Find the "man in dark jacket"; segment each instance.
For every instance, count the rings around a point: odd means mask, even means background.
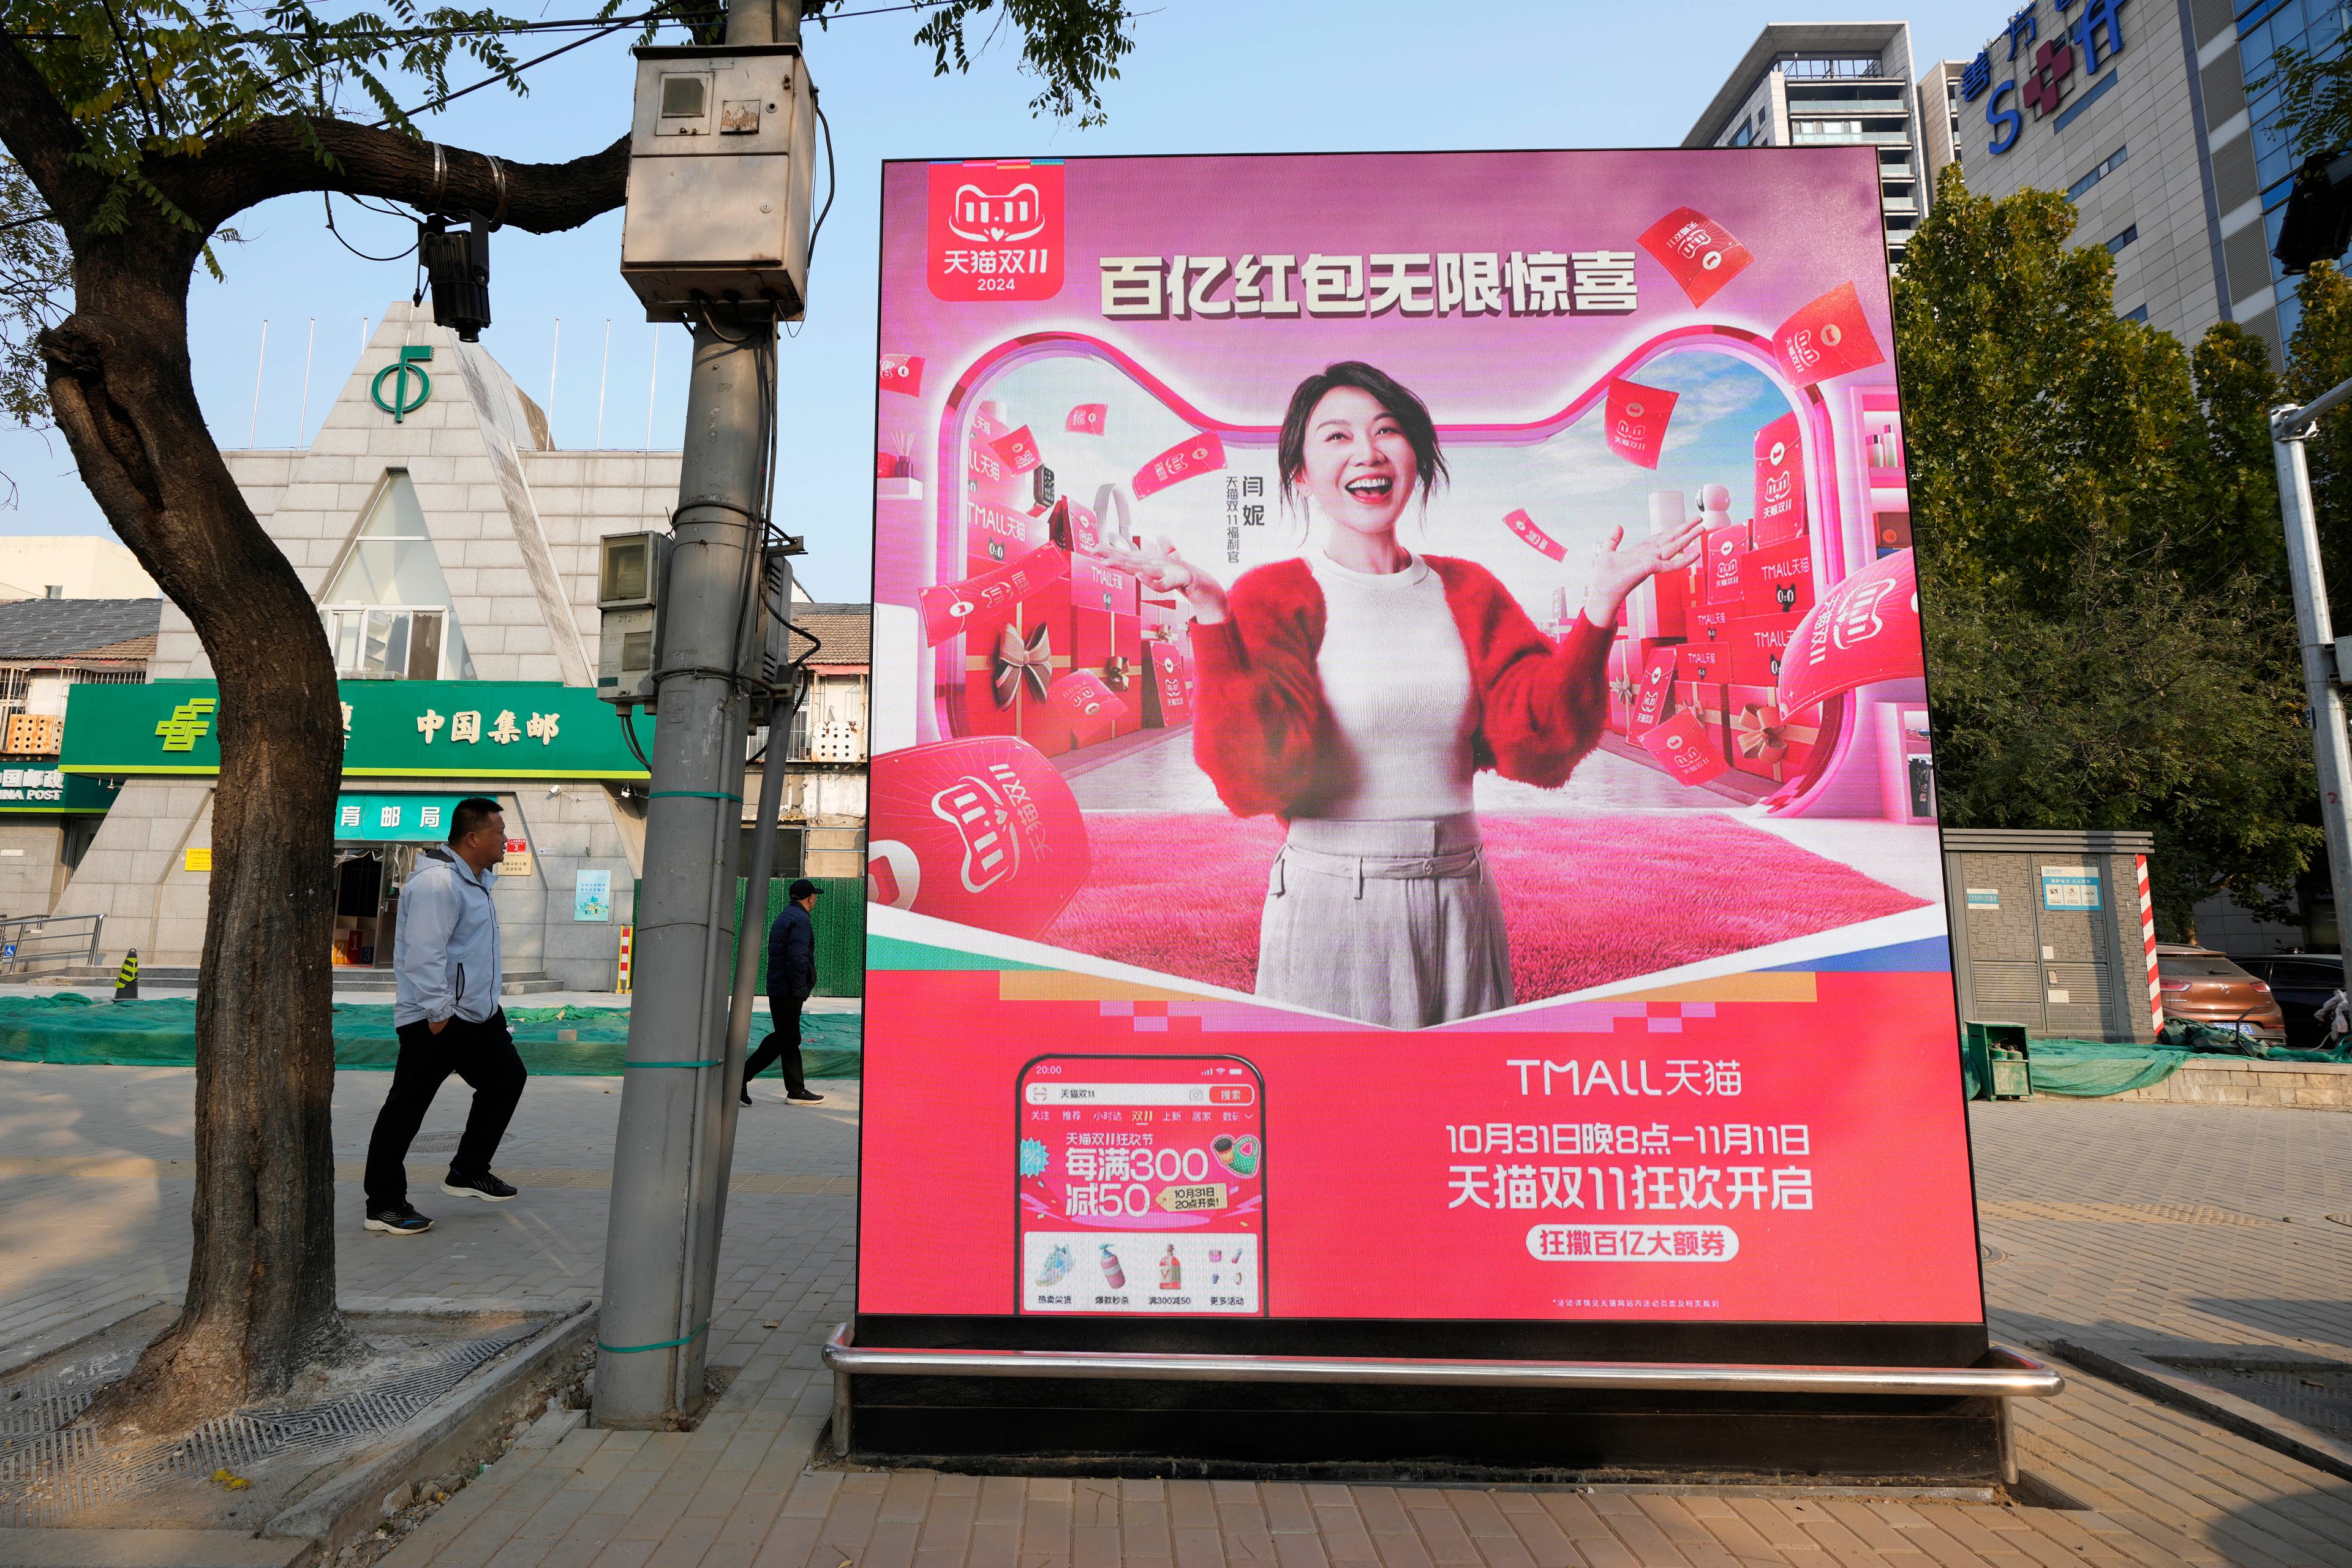
[[[802,1062],[800,1021],[802,1006],[814,989],[815,976],[812,910],[820,889],[811,881],[802,878],[793,882],[788,891],[789,903],[772,926],[768,944],[768,981],[772,1032],[748,1062],[740,1093],[740,1104],[751,1105],[748,1083],[772,1064],[782,1061],[788,1100],[817,1103],[824,1098],[806,1088]]]

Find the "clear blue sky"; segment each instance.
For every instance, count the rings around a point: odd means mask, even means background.
[[[1811,3],[1771,11],[1744,0],[1664,0],[1601,7],[1580,0],[1145,0],[1136,50],[1105,94],[1109,124],[1083,132],[1028,115],[1034,87],[1003,44],[978,58],[969,76],[932,79],[929,56],[908,42],[920,18],[907,12],[856,17],[809,31],[807,58],[835,132],[841,186],[813,269],[809,321],[782,349],[781,522],[810,542],[803,578],[819,599],[863,600],[868,594],[877,168],[884,158],[1675,145],[1766,20],[1882,19],[1886,5]],[[227,281],[196,280],[191,300],[194,371],[213,430],[223,447],[297,445],[306,338],[316,318],[308,417],[312,430],[354,359],[362,322],[412,289],[413,264],[361,261],[325,234],[317,196],[268,203],[236,220],[247,243],[224,249]],[[606,320],[611,320],[610,368],[603,370],[604,446],[645,446],[655,332],[617,275],[618,213],[562,237],[501,231],[493,248],[493,326],[482,340],[532,396],[545,400],[557,317],[562,321],[552,412],[559,445],[594,441]],[[541,67],[526,100],[486,89],[435,120],[435,139],[522,160],[561,160],[599,148],[625,129],[632,81],[624,35]],[[59,438],[0,430],[0,468],[20,486],[19,509],[0,514],[0,533],[107,532]],[[1967,0],[1915,10],[1910,18],[1918,61],[1971,55],[2000,24],[2008,0]],[[650,407],[654,446],[675,447],[681,418],[686,337],[662,328],[657,395]],[[337,202],[337,224],[361,248],[386,255],[409,244],[412,229]],[[254,394],[263,319],[270,322],[257,410]],[[584,15],[589,7],[551,0],[551,15]]]

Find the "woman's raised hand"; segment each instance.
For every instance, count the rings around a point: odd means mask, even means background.
[[[1148,588],[1158,593],[1179,593],[1186,599],[1198,623],[1212,626],[1227,618],[1227,603],[1224,590],[1216,579],[1182,559],[1166,538],[1154,535],[1139,549],[1126,549],[1106,542],[1097,547],[1097,554],[1109,564],[1133,574]]]
[[[1596,626],[1606,627],[1612,625],[1623,599],[1636,587],[1657,573],[1685,570],[1698,561],[1704,550],[1704,520],[1695,520],[1674,532],[1645,535],[1627,542],[1622,526],[1613,529],[1594,556],[1591,581],[1583,610],[1584,617]]]

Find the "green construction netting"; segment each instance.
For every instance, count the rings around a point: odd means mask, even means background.
[[[2352,1060],[2352,1039],[2329,1049],[2300,1050],[2248,1039],[2232,1031],[2195,1024],[2170,1022],[2154,1045],[2053,1038],[2031,1041],[2029,1068],[2032,1088],[2038,1093],[2086,1098],[2119,1094],[2161,1082],[2198,1057],[2231,1056],[2258,1060],[2341,1063]],[[1978,1088],[1963,1062],[1972,1098]]]
[[[0,997],[0,1060],[79,1065],[190,1066],[195,1059],[194,1000],[179,998],[100,1003],[74,993],[43,996]],[[521,1058],[531,1074],[560,1076],[610,1076],[622,1071],[630,1013],[627,1007],[507,1007],[507,1017]],[[390,1070],[398,1054],[391,1005],[339,1004],[333,1006],[336,1067],[362,1070]],[[856,1014],[803,1014],[803,1058],[809,1078],[859,1078],[862,1021]],[[766,1030],[756,1019],[751,1046],[756,1049]],[[559,1031],[573,1032],[576,1040],[559,1040]]]

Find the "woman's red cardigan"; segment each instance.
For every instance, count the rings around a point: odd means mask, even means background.
[[[1316,664],[1325,626],[1324,597],[1306,561],[1295,558],[1255,567],[1230,588],[1227,620],[1192,627],[1197,678],[1194,752],[1224,804],[1236,815],[1307,816],[1341,784],[1328,770],[1338,755]],[[1469,661],[1476,715],[1473,766],[1543,787],[1559,787],[1600,739],[1607,718],[1606,662],[1613,633],[1580,617],[1561,639],[1546,637],[1491,572],[1466,560],[1430,555],[1424,559],[1440,578]]]

